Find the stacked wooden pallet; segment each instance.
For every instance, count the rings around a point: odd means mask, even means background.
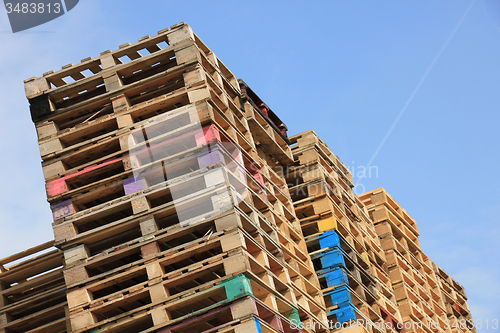
[[[266,178],[265,190],[267,194],[268,206],[262,210],[264,215],[281,229],[285,230],[284,236],[288,237],[294,240],[300,248],[300,253],[296,250],[289,252],[291,247],[285,244],[293,244],[288,240],[280,237],[278,241],[283,245],[285,261],[289,262],[289,269],[291,273],[291,284],[294,289],[301,321],[304,327],[311,327],[320,331],[323,330],[326,317],[324,303],[321,293],[320,285],[303,236],[299,220],[297,219],[293,203],[283,171],[293,163],[293,157],[289,146],[290,142],[286,133],[286,126],[279,118],[246,83],[239,79],[239,85],[242,92],[241,97],[242,107],[246,113],[250,130],[262,165],[262,176]],[[308,279],[298,278],[301,274]],[[311,282],[303,284],[307,279]],[[306,294],[300,290],[307,290]]]
[[[81,64],[64,66],[62,70],[24,81],[38,135],[48,199],[53,213],[55,245],[64,252],[64,277],[71,332],[139,332],[223,331],[228,332],[299,332],[299,322],[319,333],[324,330],[320,324],[326,317],[321,290],[285,180],[279,171],[293,162],[286,134],[277,116],[256,106],[257,96],[248,86],[239,81],[192,31],[188,25],[183,23],[159,32],[157,36],[141,38],[138,43],[121,45],[118,50],[103,52],[99,57],[84,59]]]
[[[0,260],[0,333],[15,333],[66,332],[68,322],[66,315],[67,311],[66,290],[63,275],[63,264],[64,260],[62,251],[53,247],[52,241]]]
[[[339,326],[347,333],[476,332],[470,325],[471,316],[464,289],[421,251],[416,222],[382,188],[356,197],[350,171],[312,130],[288,138],[286,125],[246,82],[237,78],[185,23],[181,23],[135,42],[121,45],[118,50],[108,51],[24,82],[38,136],[47,196],[53,215],[54,241],[0,260],[0,333],[125,332],[224,332],[228,333],[275,332],[285,333],[338,331]]]
[[[471,331],[476,332],[474,324],[467,300],[467,296],[464,287],[448,274],[440,267],[433,262],[432,265],[435,273],[437,277],[446,311],[447,315],[447,323],[449,324],[451,333],[458,333]]]
[[[450,307],[445,305],[454,297],[449,298],[443,291],[442,277],[448,277],[446,273],[437,267],[421,249],[418,238],[419,234],[416,222],[384,189],[381,188],[358,196],[367,206],[386,255],[390,276],[401,314],[407,331],[412,332],[457,332],[450,324],[450,320],[455,318]],[[464,296],[459,298],[467,320],[471,318]],[[468,328],[464,328],[464,332],[468,332]],[[457,284],[460,290],[464,290]]]
[[[329,317],[333,323],[343,323],[353,321],[362,321],[373,324],[375,330],[385,332],[387,326],[396,328],[397,324],[401,319],[396,304],[387,270],[386,260],[373,224],[367,214],[366,208],[352,192],[352,179],[350,173],[343,163],[335,156],[324,142],[312,130],[290,138],[295,164],[288,169],[287,180],[290,187],[290,191],[312,259],[322,286]],[[384,322],[391,323],[383,326]]]

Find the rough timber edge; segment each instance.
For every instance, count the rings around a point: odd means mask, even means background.
[[[376,205],[383,204],[394,214],[404,222],[407,227],[409,227],[412,232],[414,232],[417,237],[420,235],[417,222],[389,193],[385,188],[381,187],[361,194],[357,196],[366,206],[369,210],[376,206]],[[372,197],[378,195],[379,195],[379,201],[375,202],[372,202]]]
[[[26,96],[29,99],[37,97],[49,91],[58,88],[51,88],[48,79],[57,76],[62,78],[61,75],[70,76],[69,74],[80,67],[84,67],[90,63],[98,61],[102,62],[102,57],[109,57],[109,53],[113,56],[123,56],[129,51],[141,49],[141,45],[145,44],[153,40],[160,40],[165,37],[168,41],[168,45],[172,45],[184,39],[179,33],[184,28],[188,29],[184,32],[189,34],[188,38],[195,40],[195,36],[190,26],[184,22],[179,23],[171,26],[172,27],[160,30],[156,36],[149,36],[149,35],[139,38],[138,42],[132,44],[128,43],[120,45],[118,49],[114,51],[108,50],[101,52],[100,56],[96,57],[89,57],[82,59],[80,64],[70,64],[63,66],[61,70],[56,71],[52,70],[45,73],[40,77],[34,77],[24,80]],[[66,72],[69,75],[64,75]]]
[[[1,272],[9,270],[8,268],[3,268],[3,265],[22,259],[26,257],[37,253],[48,249],[54,246],[54,240],[49,241],[30,248],[26,250],[20,252],[1,259],[0,260],[0,264],[2,268]]]
[[[23,286],[24,284],[18,282],[21,280],[28,282],[40,277],[42,273],[45,273],[51,270],[57,266],[63,266],[63,251],[54,247],[54,241],[50,241],[2,259],[0,259],[0,296],[2,289],[2,283],[7,284],[10,288],[13,283],[20,283],[15,286]],[[2,307],[0,301],[0,309]],[[6,265],[10,263],[7,267]]]
[[[332,149],[319,136],[314,130],[310,129],[289,137],[290,143],[289,145],[292,151],[294,160],[299,153],[312,147],[317,147],[322,157],[329,161],[331,166],[332,167],[337,170],[344,181],[349,187],[353,188],[354,184],[352,178],[352,172],[340,158],[334,154]]]

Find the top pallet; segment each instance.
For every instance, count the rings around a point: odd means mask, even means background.
[[[215,70],[221,75],[226,84],[231,85],[233,89],[239,92],[239,88],[236,78],[227,68],[193,32],[190,26],[183,22],[158,32],[156,36],[147,36],[140,38],[138,42],[133,44],[127,43],[119,46],[119,50],[102,52],[99,56],[94,58],[90,57],[83,59],[80,64],[69,64],[64,66],[58,71],[51,71],[44,73],[42,77],[33,77],[24,81],[26,95],[29,100],[33,121],[38,122],[56,111],[72,107],[78,103],[117,89],[123,85],[131,84],[149,76],[159,73],[179,64],[182,60],[173,51],[187,40],[193,41],[201,51],[211,58],[211,62],[217,64]],[[118,73],[119,83],[112,85],[105,81],[115,80]]]
[[[420,235],[418,229],[417,223],[406,211],[400,204],[396,202],[384,188],[380,188],[367,192],[358,196],[359,198],[369,209],[378,205],[385,204],[392,213],[399,218],[410,231],[417,237]]]

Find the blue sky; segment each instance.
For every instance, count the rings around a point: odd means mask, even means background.
[[[474,318],[484,320],[500,319],[500,270],[496,244],[500,234],[499,150],[500,138],[500,74],[500,2],[492,0],[462,1],[258,1],[171,1],[81,0],[79,5],[69,13],[53,21],[25,32],[12,35],[5,12],[0,12],[0,113],[0,146],[2,178],[0,196],[0,258],[52,239],[51,216],[45,194],[36,135],[23,89],[23,80],[80,60],[118,46],[183,21],[189,23],[200,37],[237,76],[245,80],[287,124],[292,135],[313,128],[350,169],[357,171],[368,163],[412,94],[413,98],[372,163],[375,168],[370,177],[355,180],[360,184],[359,191],[383,187],[418,221],[423,251],[465,286]],[[427,71],[428,75],[415,91]],[[461,24],[456,27],[472,4]]]

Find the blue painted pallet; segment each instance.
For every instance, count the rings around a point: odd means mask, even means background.
[[[348,254],[342,247],[347,248],[355,253],[357,253],[337,230],[331,230],[316,236],[316,239],[319,243],[320,250],[310,256],[318,264],[322,267],[316,270],[317,277],[325,281],[328,289],[332,288],[334,289],[324,292],[324,297],[329,299],[333,305],[339,306],[338,308],[328,310],[328,316],[334,315],[340,323],[348,322],[357,319],[356,313],[360,313],[354,305],[351,296],[351,290],[349,283],[348,267],[352,267],[371,280],[373,280]]]
[[[356,314],[356,310],[357,310],[353,304],[351,296],[351,292],[348,286],[344,285],[324,294],[325,297],[331,297],[333,305],[337,305],[339,307],[336,309],[332,309],[328,310],[327,316],[335,315],[338,321],[342,323],[357,319]]]
[[[320,235],[319,234],[319,239],[320,247],[322,248],[326,248],[341,247],[341,242],[340,237],[343,237],[335,230],[331,230],[325,232]],[[344,241],[346,243],[345,239],[343,239]]]
[[[344,269],[340,268],[334,268],[328,272],[320,275],[318,273],[318,277],[321,277],[325,279],[328,287],[330,288],[333,287],[339,287],[345,285],[349,285],[348,275],[347,274]]]

